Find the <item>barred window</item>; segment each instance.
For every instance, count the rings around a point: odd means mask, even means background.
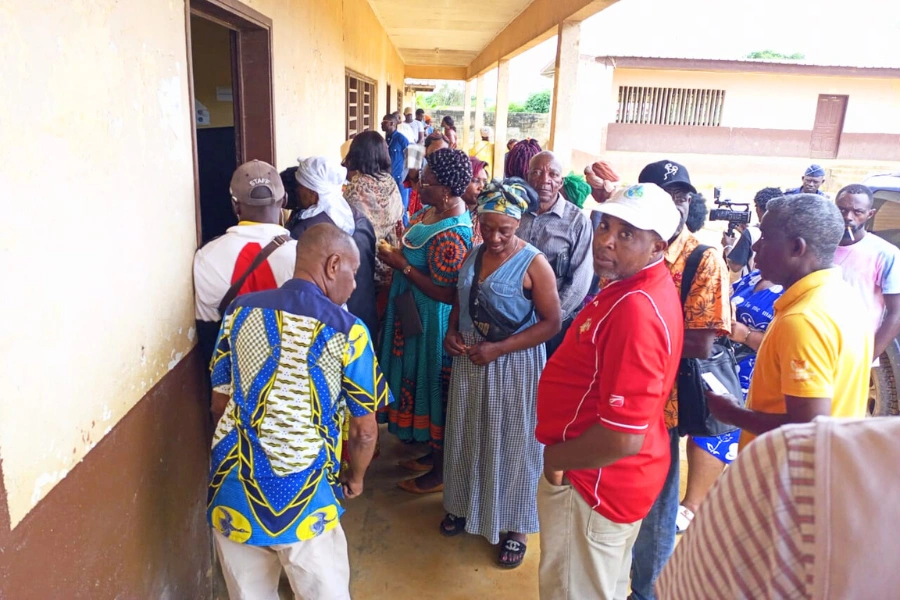
[[[346,90],[346,139],[351,139],[359,133],[372,129],[373,125],[373,114],[376,86],[375,82],[358,74],[348,71],[345,76]]]
[[[629,86],[618,86],[618,108],[615,123],[703,126],[720,127],[725,96],[725,90]]]

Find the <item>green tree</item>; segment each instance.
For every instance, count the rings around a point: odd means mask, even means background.
[[[526,112],[526,106],[520,103],[512,102],[509,104],[508,111],[511,113],[522,113]]]
[[[419,99],[417,103],[421,108],[430,109],[440,109],[461,107],[464,106],[464,88],[457,84],[444,83],[439,86],[430,94],[417,96]]]
[[[550,90],[545,90],[540,92],[532,93],[527,100],[524,107],[526,112],[537,113],[549,113],[551,104],[551,94]]]
[[[745,56],[745,58],[752,59],[775,59],[798,60],[803,60],[806,56],[802,53],[797,52],[789,55],[770,50],[765,50],[761,51],[757,51],[751,52]]]

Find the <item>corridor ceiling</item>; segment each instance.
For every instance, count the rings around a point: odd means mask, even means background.
[[[532,0],[369,0],[370,4],[406,65],[458,66],[464,67],[470,64],[492,40],[530,4]]]

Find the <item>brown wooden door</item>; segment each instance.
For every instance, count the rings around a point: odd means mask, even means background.
[[[814,127],[811,139],[810,158],[836,158],[838,151],[848,99],[848,96],[826,95],[819,95]]]

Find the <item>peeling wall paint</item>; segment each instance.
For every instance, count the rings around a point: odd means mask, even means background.
[[[0,221],[0,271],[16,290],[0,297],[4,324],[0,331],[0,454],[11,524],[13,528],[194,345],[191,260],[195,245],[194,189],[183,2],[123,3],[112,0],[75,0],[63,3],[39,0],[28,3],[4,3],[0,9],[0,54],[10,58],[0,68],[7,92],[0,94],[0,181],[3,185],[4,220]]]

